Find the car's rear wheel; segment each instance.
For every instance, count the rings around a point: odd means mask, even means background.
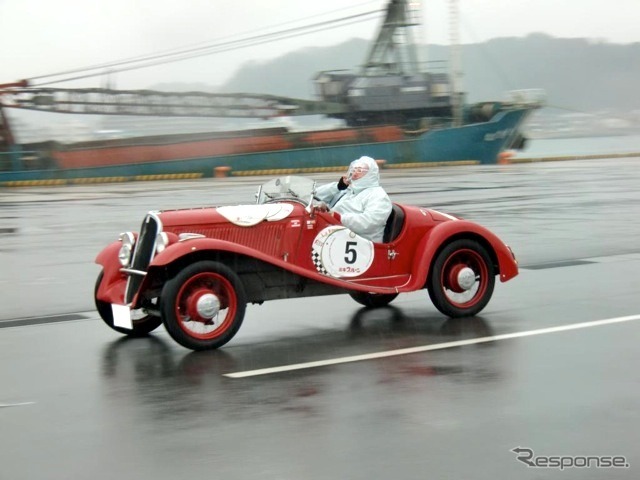
[[[489,255],[484,247],[475,240],[467,239],[461,239],[452,242],[439,252],[432,266],[430,275],[427,282],[428,291],[431,299],[438,310],[447,316],[454,317],[472,316],[480,312],[488,303],[492,295],[495,283],[495,274],[493,264]]]
[[[133,316],[132,323],[133,328],[130,330],[115,326],[111,304],[107,302],[102,301],[97,298],[97,293],[100,285],[103,279],[104,273],[101,271],[97,278],[94,291],[94,298],[97,311],[104,322],[112,329],[120,333],[133,337],[138,337],[147,335],[161,325],[162,321],[160,317],[149,315]]]
[[[398,293],[392,294],[377,294],[365,292],[352,292],[348,294],[357,302],[366,307],[373,308],[377,308],[386,306],[398,296]]]
[[[243,284],[237,275],[224,264],[212,261],[200,261],[187,267],[166,283],[161,294],[161,311],[165,327],[174,340],[186,347],[195,350],[208,350],[218,348],[230,341],[240,328],[246,309],[246,296]]]

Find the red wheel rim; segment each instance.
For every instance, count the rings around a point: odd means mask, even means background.
[[[232,326],[237,310],[237,298],[232,284],[225,276],[211,272],[202,272],[191,277],[183,284],[178,293],[175,309],[176,318],[181,329],[191,337],[201,340],[210,340],[221,336]],[[215,295],[219,301],[220,307],[216,315],[211,318],[201,316],[198,312],[197,303],[205,295]]]
[[[465,309],[475,306],[483,297],[488,287],[488,268],[482,256],[474,250],[468,249],[461,249],[453,252],[445,261],[442,268],[440,282],[441,288],[448,302],[452,305],[458,308]],[[464,269],[471,269],[475,277],[475,282],[471,288],[466,289],[461,286],[459,280],[459,276]]]

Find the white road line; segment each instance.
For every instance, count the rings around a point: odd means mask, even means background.
[[[298,370],[323,367],[333,365],[349,363],[424,352],[458,347],[525,337],[595,327],[631,321],[640,320],[640,314],[614,318],[540,329],[471,339],[394,350],[318,361],[301,363],[247,371],[223,374],[227,378],[242,378],[272,374]]]
[[[19,403],[15,403],[9,404],[0,403],[0,408],[13,407],[21,406],[32,405],[36,403],[34,402],[23,402]]]

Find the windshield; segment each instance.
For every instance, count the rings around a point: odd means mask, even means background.
[[[310,202],[311,196],[315,190],[315,181],[307,177],[293,176],[282,176],[271,180],[263,184],[259,189],[257,195],[257,203],[260,204],[266,203],[271,201],[291,199],[296,200],[306,204]]]

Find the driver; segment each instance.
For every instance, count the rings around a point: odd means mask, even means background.
[[[342,224],[357,234],[374,242],[382,242],[386,222],[392,210],[392,203],[384,189],[379,184],[379,170],[375,161],[371,157],[363,156],[350,164],[347,174],[335,182],[318,187],[316,197],[324,203],[319,209],[325,211],[332,210],[340,214]]]

